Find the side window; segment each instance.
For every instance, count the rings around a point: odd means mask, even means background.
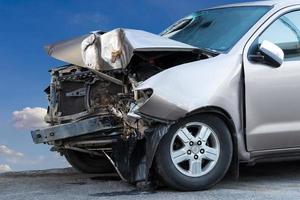
[[[281,17],[277,20],[270,26],[266,29],[264,33],[260,36],[258,41],[260,45],[265,39],[271,42],[272,42],[280,47],[284,51],[286,60],[287,59],[291,58],[295,58],[300,59],[300,11],[296,11],[287,14]]]

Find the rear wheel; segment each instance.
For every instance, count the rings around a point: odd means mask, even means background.
[[[231,135],[225,123],[217,117],[210,115],[200,115],[186,118],[173,125],[161,141],[158,148],[156,156],[157,171],[160,176],[167,185],[179,190],[203,190],[211,187],[221,180],[227,172],[231,161],[233,149]]]
[[[72,167],[81,172],[86,173],[107,173],[114,172],[114,168],[107,158],[103,155],[104,156],[96,156],[85,153],[79,152],[78,151],[66,150],[65,155],[66,160],[72,165]]]

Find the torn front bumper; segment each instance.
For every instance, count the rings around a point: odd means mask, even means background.
[[[110,117],[101,116],[97,116],[97,117],[90,118],[78,121],[76,121],[59,125],[52,126],[48,128],[36,130],[31,132],[32,138],[35,144],[41,143],[52,142],[54,141],[80,136],[85,135],[92,133],[102,133],[104,137],[108,131],[109,132],[122,128],[121,126],[115,125],[117,126],[112,126],[110,119]]]

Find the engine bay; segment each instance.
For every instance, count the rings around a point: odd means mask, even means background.
[[[89,68],[73,65],[69,65],[51,70],[51,84],[45,91],[48,97],[49,103],[48,112],[45,120],[52,125],[62,124],[83,119],[94,116],[113,116],[124,125],[124,137],[129,138],[131,134],[137,135],[143,133],[147,123],[152,120],[141,120],[137,110],[135,110],[137,105],[142,103],[151,96],[151,90],[141,91],[134,91],[134,88],[140,83],[154,75],[164,70],[176,65],[201,59],[208,58],[209,55],[194,53],[196,52],[161,52],[151,53],[146,52],[135,55],[127,68],[123,69],[100,72]]]

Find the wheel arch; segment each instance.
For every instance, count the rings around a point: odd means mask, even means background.
[[[209,106],[207,107],[203,107],[195,110],[186,114],[183,118],[201,114],[201,115],[210,114],[215,116],[221,119],[227,126],[231,135],[233,146],[233,152],[232,159],[230,165],[230,167],[227,173],[230,177],[237,178],[239,177],[239,169],[238,148],[238,144],[237,133],[234,122],[231,117],[229,113],[225,110],[219,107],[213,106]],[[156,141],[160,144],[161,139],[165,136],[166,132]],[[151,168],[152,170],[155,165],[155,158],[151,164]],[[157,152],[156,148],[154,152],[153,151],[153,156],[155,156]]]
[[[185,117],[188,117],[193,115],[197,115],[201,114],[202,115],[209,114],[214,115],[222,120],[227,126],[231,134],[233,146],[233,154],[231,163],[228,172],[232,177],[237,178],[239,177],[239,157],[238,148],[239,150],[238,143],[237,132],[236,127],[233,120],[231,116],[227,111],[222,108],[215,106],[206,106],[208,107],[204,107],[200,108],[188,113]]]
[[[227,111],[222,108],[214,106],[206,106],[208,107],[203,107],[195,110],[188,113],[187,113],[185,117],[187,117],[198,114],[211,114],[215,115],[220,118],[225,122],[229,129],[231,134],[234,135],[238,134],[237,133],[235,125],[233,120],[231,116]]]

